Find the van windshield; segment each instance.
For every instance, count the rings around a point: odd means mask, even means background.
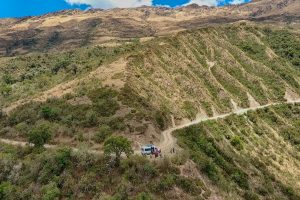
[[[151,148],[145,148],[142,150],[147,151],[151,151]]]

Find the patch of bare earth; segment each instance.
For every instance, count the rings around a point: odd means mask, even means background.
[[[285,97],[284,98],[289,102],[290,102],[300,99],[300,96],[295,92],[288,88],[286,90]]]
[[[248,92],[247,94],[250,108],[253,108],[261,106],[260,105]]]

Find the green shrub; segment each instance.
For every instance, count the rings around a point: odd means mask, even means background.
[[[42,117],[47,120],[52,120],[50,121],[58,120],[59,118],[59,110],[57,109],[52,108],[47,106],[43,107],[42,106],[41,113]]]
[[[166,128],[168,124],[168,120],[165,112],[161,111],[157,111],[154,113],[154,117],[155,121],[161,130],[165,129]]]
[[[233,146],[238,150],[242,150],[243,148],[243,143],[240,137],[238,136],[234,136],[231,140],[230,142],[232,146]]]
[[[12,76],[13,75],[9,74],[5,73],[2,77],[3,82],[8,85],[14,84],[16,82]]]
[[[17,188],[13,187],[15,186],[13,185],[8,182],[1,182],[0,185],[0,198],[1,200],[4,199],[2,200],[9,199],[16,199],[14,198],[15,194],[14,196],[15,190]]]
[[[236,171],[231,177],[234,182],[238,184],[241,188],[247,189],[249,188],[248,177],[244,172],[240,171]]]
[[[112,132],[111,128],[109,126],[105,125],[101,125],[99,128],[99,130],[95,133],[94,137],[94,141],[98,143],[100,143],[104,142],[107,138],[111,136]]]
[[[137,195],[136,200],[152,200],[153,199],[151,195],[151,194],[144,192],[142,192]]]
[[[55,180],[55,177],[59,176],[60,174],[64,172],[64,170],[72,164],[71,159],[72,158],[71,153],[71,149],[65,148],[61,149],[59,149],[53,152],[49,152],[45,151],[41,154],[40,155],[39,160],[37,160],[41,165],[36,178],[42,183],[47,183],[52,180]]]
[[[220,175],[218,171],[217,166],[210,158],[206,163],[202,163],[204,164],[202,168],[203,172],[212,180],[216,182],[219,180],[220,180]]]
[[[244,194],[244,196],[245,200],[259,200],[260,199],[258,195],[251,191],[246,191]]]
[[[166,175],[165,175],[158,181],[160,182],[157,182],[154,188],[155,191],[158,192],[165,192],[172,189],[172,188],[175,184],[176,178],[174,175],[168,174]]]
[[[292,33],[287,30],[284,30],[274,31],[270,29],[265,29],[264,32],[266,35],[266,41],[268,42],[272,49],[274,49],[277,54],[289,61],[296,67],[300,67],[300,42]]]
[[[15,126],[15,127],[17,131],[24,135],[28,132],[29,132],[30,128],[30,127],[27,123],[23,122],[20,123]]]
[[[145,184],[149,183],[152,178],[157,177],[158,173],[158,172],[155,166],[147,159],[143,157],[139,156],[133,156],[121,162],[121,168],[127,180],[128,180],[135,185],[141,184]]]
[[[181,177],[177,177],[176,180],[176,185],[183,189],[184,192],[185,190],[185,192],[190,194],[195,195],[201,194],[201,188],[198,188],[198,187],[194,181],[190,179]]]
[[[192,120],[195,119],[198,111],[197,108],[194,107],[194,103],[187,101],[185,101],[183,105],[183,109],[187,114],[188,118]]]
[[[85,125],[88,127],[92,127],[98,124],[98,120],[97,113],[93,111],[88,111],[85,116],[86,120],[85,118]]]
[[[107,117],[114,115],[116,112],[120,107],[117,101],[113,99],[100,99],[95,103],[94,104],[94,111],[98,113],[102,116]]]
[[[3,95],[1,96],[8,97],[12,92],[12,87],[11,86],[6,84],[2,84],[1,86],[0,84],[0,93]]]
[[[29,132],[27,136],[28,138],[29,143],[31,143],[35,145],[36,148],[41,147],[48,142],[49,142],[52,136],[52,132],[50,126],[46,124],[42,124],[35,127]]]
[[[50,183],[42,187],[41,192],[42,190],[42,200],[58,200],[60,195],[60,189],[58,188],[56,183],[52,182],[50,182]]]
[[[112,130],[121,131],[125,130],[126,126],[123,118],[119,117],[111,117],[113,118],[109,118],[107,122],[108,126],[110,126]]]

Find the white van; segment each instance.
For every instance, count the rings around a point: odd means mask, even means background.
[[[155,146],[153,145],[144,145],[146,146],[142,146],[141,150],[141,154],[144,155],[151,155],[153,153],[153,149],[155,149]]]

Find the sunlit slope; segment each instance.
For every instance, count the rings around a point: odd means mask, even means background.
[[[300,156],[299,152],[300,144],[299,124],[300,110],[299,104],[295,105],[285,105],[275,106],[250,112],[247,114],[239,116],[235,115],[216,121],[209,121],[181,130],[177,131],[176,135],[179,140],[179,144],[190,153],[190,157],[197,165],[199,171],[204,174],[223,191],[234,199],[243,197],[245,199],[291,199],[295,200],[300,198],[299,194],[300,188],[299,182],[300,176]]]
[[[248,107],[254,107],[274,102],[285,102],[286,100],[299,99],[299,58],[299,35],[296,28],[275,29],[242,22],[235,24],[204,28],[150,40],[142,43],[137,40],[131,41],[120,46],[106,47],[81,48],[66,52],[59,53],[45,53],[31,54],[13,57],[5,57],[0,59],[0,69],[4,71],[0,81],[0,105],[7,116],[1,125],[6,131],[2,134],[4,137],[25,139],[25,135],[18,130],[17,125],[23,122],[32,127],[45,118],[41,114],[46,106],[57,112],[58,118],[50,123],[59,123],[62,128],[66,126],[66,120],[72,119],[73,128],[67,127],[62,134],[68,143],[75,140],[78,144],[77,134],[86,133],[87,122],[92,119],[86,139],[87,140],[97,132],[99,123],[107,125],[111,119],[123,118],[121,130],[117,129],[114,133],[129,136],[135,143],[161,140],[160,132],[172,125],[172,114],[175,123],[180,124],[184,118],[194,119],[197,115],[201,117],[217,115]],[[109,121],[103,114],[103,110],[109,110]],[[55,136],[55,143],[60,143],[65,140]],[[71,131],[75,134],[64,134]],[[101,110],[97,109],[99,102]],[[32,116],[32,121],[27,123]]]
[[[282,31],[242,24],[236,25],[205,28],[198,30],[181,33],[175,36],[160,39],[149,42],[145,50],[131,57],[128,67],[129,74],[127,84],[130,89],[144,98],[146,102],[162,109],[167,110],[179,118],[184,117],[194,118],[198,113],[209,115],[216,113],[225,113],[238,107],[247,107],[259,104],[266,104],[270,102],[284,101],[287,90],[294,95],[300,92],[299,81],[299,37],[287,30]],[[286,47],[274,44],[281,38],[287,38],[292,46]],[[294,60],[290,59],[287,55],[294,56]],[[287,51],[282,52],[282,48]]]

